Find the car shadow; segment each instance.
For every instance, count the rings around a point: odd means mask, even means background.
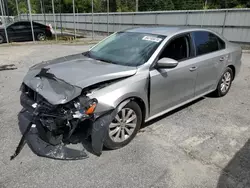
[[[249,139],[242,148],[238,151],[227,165],[222,171],[219,178],[217,185],[217,188],[243,188],[250,187],[250,139]]]
[[[88,121],[86,121],[85,124],[79,126],[76,130],[72,135],[69,140],[69,143],[74,145],[75,144],[82,144],[83,148],[88,152],[94,155],[95,155],[94,150],[93,152],[91,138],[89,135],[90,126],[90,122]]]
[[[69,141],[73,144],[81,143],[86,151],[94,155],[96,154],[93,151],[91,142],[91,138],[87,137],[88,133],[87,133],[85,128],[83,128],[87,126],[80,126],[81,128],[77,130],[75,134],[73,134],[71,140]],[[141,128],[142,129],[153,124],[154,123],[171,115],[188,107],[205,99],[207,97],[202,97],[178,108],[170,112],[156,118],[142,125]],[[103,151],[109,151],[110,149],[103,147]]]
[[[188,107],[193,105],[194,104],[199,102],[205,99],[207,97],[202,97],[200,98],[195,100],[191,102],[176,109],[171,111],[156,118],[145,123],[141,126],[141,130],[142,129],[151,125],[167,117],[172,115],[173,114],[182,110]]]

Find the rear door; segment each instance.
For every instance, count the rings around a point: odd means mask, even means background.
[[[210,32],[206,31],[194,31],[196,32],[192,32],[192,36],[194,43],[196,51],[196,56],[195,60],[198,62],[197,73],[198,71],[195,89],[195,95],[198,96],[211,91],[214,90],[217,85],[217,83],[223,69],[228,58],[228,55],[224,49],[225,49],[225,44],[223,40],[221,39],[216,35]]]
[[[194,96],[195,83],[197,75],[196,68],[196,61],[192,60],[193,54],[191,38],[189,34],[183,34],[183,35],[175,37],[168,42],[166,46],[160,54],[156,61],[160,59],[165,57],[177,60],[179,63],[175,68],[165,69],[160,69],[152,68],[150,71],[150,79],[151,83],[150,88],[150,116],[153,116],[173,107],[179,105],[184,102],[193,98]]]
[[[9,35],[9,38],[13,41],[28,41],[32,39],[32,35],[30,23],[28,22],[17,22],[9,26],[7,30]]]

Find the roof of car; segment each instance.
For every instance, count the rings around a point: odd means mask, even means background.
[[[154,34],[159,35],[168,36],[177,32],[183,31],[187,31],[202,30],[206,30],[204,29],[198,28],[184,27],[186,26],[180,27],[175,27],[165,26],[160,27],[152,26],[147,26],[145,27],[138,27],[125,30],[127,32],[134,32],[143,33]]]
[[[14,23],[30,23],[30,21],[28,20],[23,20],[19,21],[15,21],[11,23],[13,24]],[[34,23],[37,23],[42,24],[40,23],[35,21],[31,21]]]

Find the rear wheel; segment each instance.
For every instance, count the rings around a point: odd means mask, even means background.
[[[36,38],[37,38],[38,41],[42,41],[46,40],[46,36],[45,33],[41,32],[42,33],[38,33]]]
[[[1,45],[4,41],[4,38],[0,33],[0,43]]]
[[[226,95],[228,92],[231,86],[233,78],[233,72],[231,68],[227,67],[222,76],[223,77],[221,77],[216,90],[215,89],[215,94],[217,97],[221,97]]]
[[[131,101],[120,110],[117,114],[112,122],[109,126],[109,133],[105,141],[104,140],[104,145],[106,148],[113,149],[117,149],[122,147],[128,144],[136,135],[139,129],[142,122],[142,114],[141,110],[139,106],[136,102],[132,101]]]

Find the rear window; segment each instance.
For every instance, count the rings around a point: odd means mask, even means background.
[[[225,49],[225,43],[222,39],[218,38],[219,48],[220,49]]]
[[[222,40],[212,33],[204,31],[203,31],[192,32],[192,36],[194,40],[196,51],[196,55],[201,55],[211,53],[225,48],[225,44],[223,40]]]

